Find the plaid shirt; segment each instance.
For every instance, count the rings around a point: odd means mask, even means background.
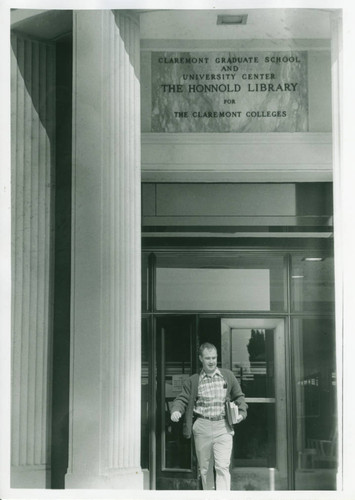
[[[194,412],[206,417],[214,417],[223,416],[225,413],[224,405],[227,392],[227,383],[218,368],[217,368],[213,375],[207,375],[204,370],[202,370],[199,377],[198,392],[197,398],[194,409]]]

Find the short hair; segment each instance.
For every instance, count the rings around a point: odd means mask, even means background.
[[[217,353],[217,348],[212,344],[208,342],[204,342],[206,343],[201,344],[199,348],[199,355],[201,355],[202,357],[203,352],[205,349],[210,350],[215,350]]]

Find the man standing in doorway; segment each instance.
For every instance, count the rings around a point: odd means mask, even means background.
[[[171,418],[172,422],[178,422],[183,414],[185,414],[183,433],[186,438],[190,438],[193,432],[194,437],[196,453],[201,475],[203,489],[230,490],[231,477],[229,469],[233,443],[234,429],[227,422],[225,412],[225,402],[227,397],[239,407],[238,423],[247,417],[247,405],[239,384],[233,373],[229,370],[217,368],[217,349],[213,344],[205,343],[200,346],[199,353],[199,358],[202,364],[202,371],[198,374],[194,374],[185,381],[181,392],[173,402],[171,410]],[[216,472],[216,489],[214,484],[213,465]]]

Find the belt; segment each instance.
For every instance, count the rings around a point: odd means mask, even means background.
[[[211,417],[205,416],[199,414],[195,414],[195,417],[198,418],[206,419],[212,421],[217,421],[224,420],[225,418],[225,416],[223,415]]]

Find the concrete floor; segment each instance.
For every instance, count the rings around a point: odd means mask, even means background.
[[[244,490],[267,491],[272,490],[272,477],[269,469],[265,468],[236,468],[231,471],[231,490]],[[321,469],[308,469],[300,471],[296,471],[295,478],[296,490],[336,490],[336,469],[325,468]],[[277,470],[275,471],[274,490],[287,490],[287,478],[278,476]]]

